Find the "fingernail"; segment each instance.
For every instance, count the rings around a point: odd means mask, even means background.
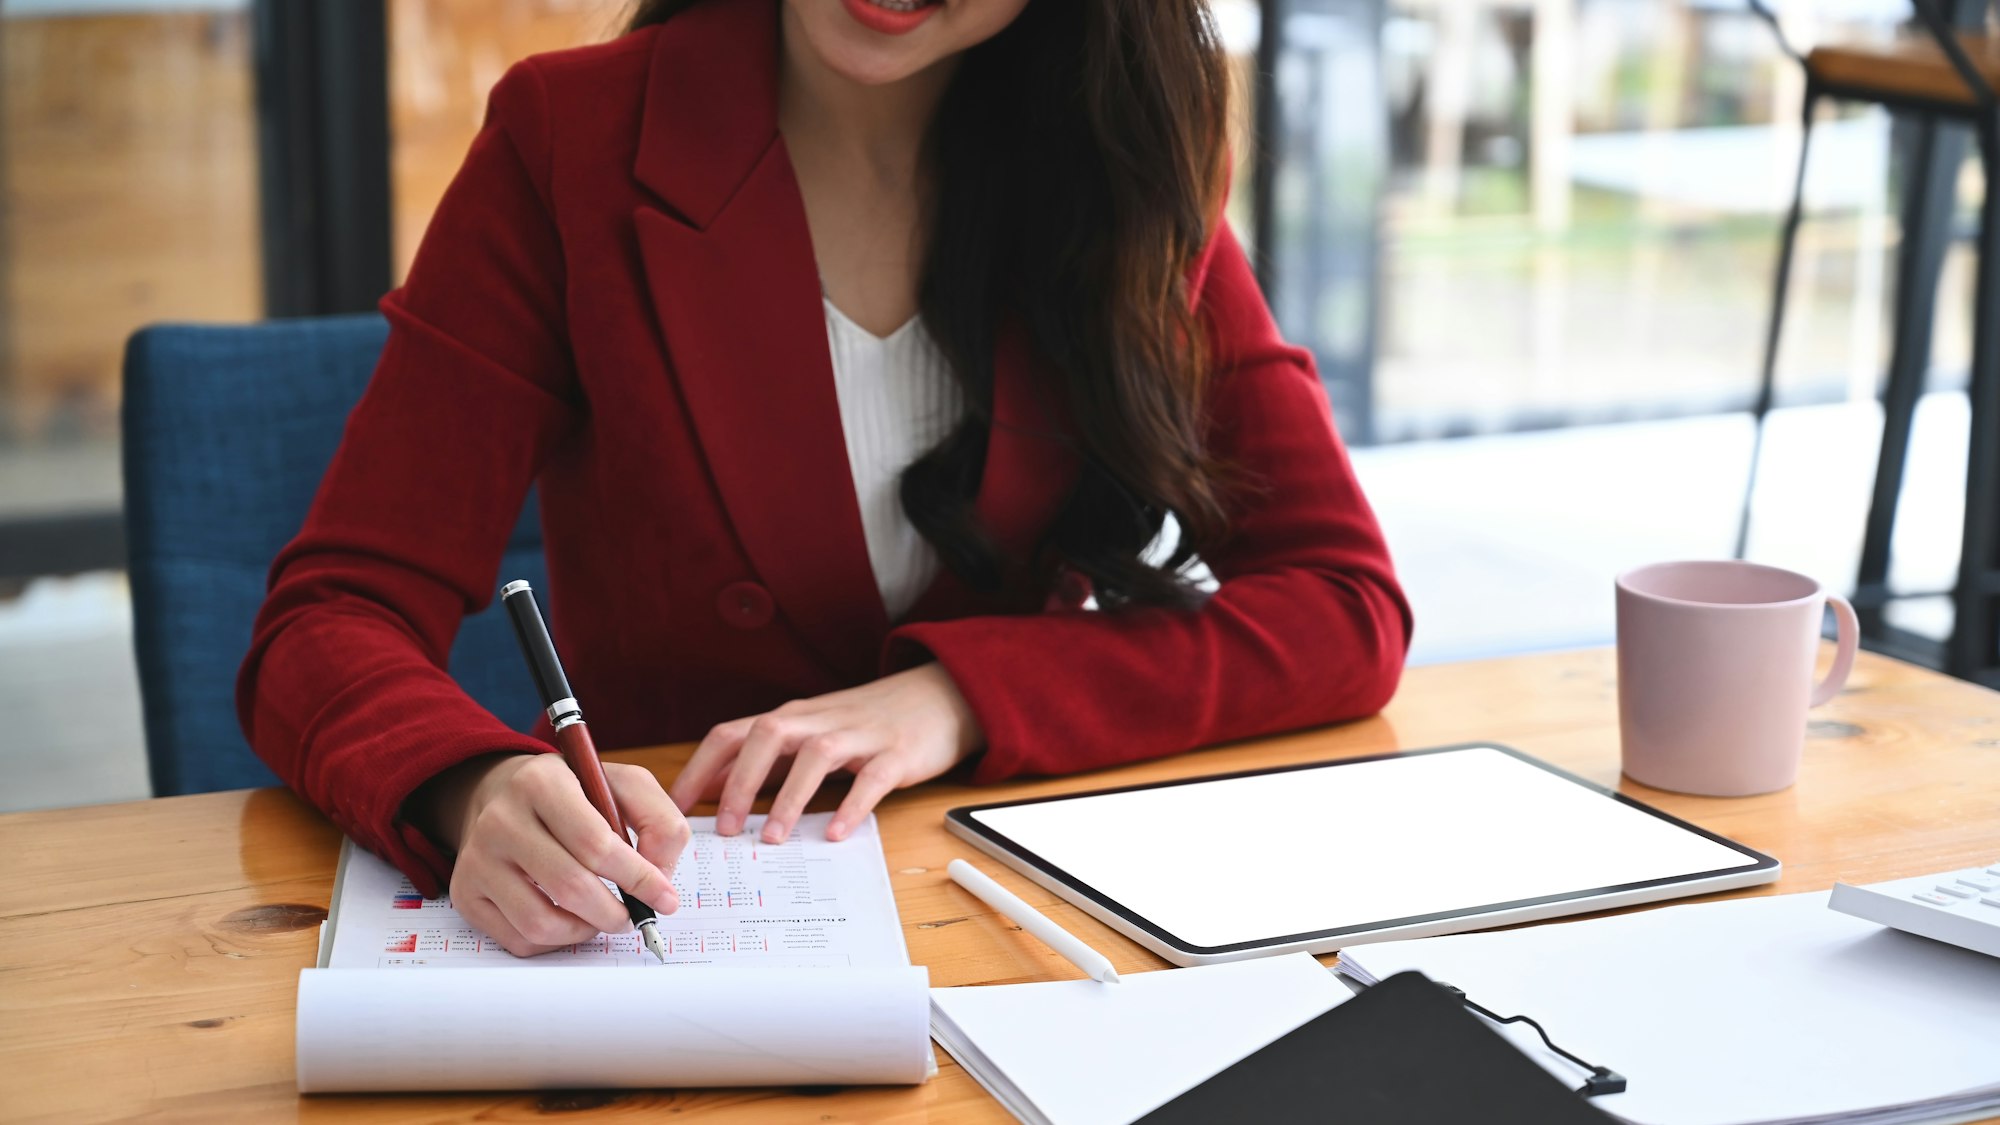
[[[765,843],[772,844],[780,843],[788,833],[783,827],[775,822],[767,821],[762,836]]]
[[[847,832],[847,827],[843,822],[836,820],[829,823],[827,831],[827,838],[832,841],[838,841],[844,838]]]
[[[742,818],[735,813],[720,813],[717,819],[717,832],[722,835],[733,835],[742,829]]]

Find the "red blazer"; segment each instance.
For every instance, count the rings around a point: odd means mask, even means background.
[[[986,734],[976,779],[1081,770],[1376,712],[1394,692],[1411,626],[1377,523],[1356,484],[1307,354],[1282,343],[1234,237],[1220,224],[1194,275],[1217,364],[1206,422],[1213,454],[1264,483],[1233,515],[1233,535],[1206,559],[1222,586],[1200,611],[1087,612],[1035,588],[982,594],[944,573],[900,624],[888,621],[871,570],[850,480],[806,215],[776,122],[776,27],[772,0],[711,0],[656,28],[519,63],[493,88],[487,120],[433,219],[405,286],[382,301],[392,334],[299,536],[278,556],[238,687],[239,718],[253,747],[281,778],[432,894],[444,883],[450,860],[399,814],[410,792],[446,767],[488,751],[548,749],[477,707],[443,670],[460,619],[493,598],[503,545],[532,481],[540,486],[557,639],[601,747],[695,740],[713,725],[936,658],[951,672]],[[1006,333],[996,354],[995,419],[975,510],[1004,553],[1025,558],[1064,495],[1074,467],[1036,395],[1036,358]]]

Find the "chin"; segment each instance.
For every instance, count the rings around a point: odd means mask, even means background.
[[[929,53],[911,50],[899,44],[885,47],[874,44],[845,42],[851,37],[841,36],[842,41],[822,44],[815,41],[815,49],[827,67],[845,79],[860,85],[873,86],[891,85],[920,72],[943,57],[943,53]]]

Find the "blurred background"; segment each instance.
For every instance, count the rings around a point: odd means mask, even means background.
[[[1743,0],[1212,0],[1237,79],[1235,223],[1288,337],[1310,347],[1417,608],[1417,663],[1610,642],[1613,575],[1646,560],[1731,553],[1743,498],[1778,231],[1799,158],[1805,76]],[[515,58],[615,35],[626,5],[588,0],[5,0],[0,3],[0,663],[0,811],[147,796],[121,509],[119,399],[122,347],[135,328],[162,321],[232,321],[365,310],[402,272],[481,118],[486,91]],[[1819,115],[1748,554],[1852,589],[1874,470],[1901,214],[1899,167],[1910,129],[1877,107],[1829,102]],[[1897,518],[1892,587],[1943,592],[1955,581],[1966,474],[1972,247],[1955,237],[1944,252],[1930,365]],[[1778,0],[1776,21],[1792,44],[1890,41],[1910,18],[1909,0]],[[1953,626],[1948,598],[1899,599],[1885,613],[1912,637],[1942,639]],[[1950,199],[1980,198],[1976,161],[1951,169]]]

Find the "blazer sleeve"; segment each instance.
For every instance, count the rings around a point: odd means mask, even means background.
[[[952,676],[982,725],[987,747],[974,772],[980,781],[1096,768],[1241,738],[1364,716],[1381,710],[1396,689],[1413,625],[1377,522],[1355,479],[1309,354],[1282,342],[1241,250],[1226,224],[1220,224],[1195,275],[1200,308],[1216,363],[1205,420],[1210,451],[1250,485],[1234,491],[1229,536],[1204,558],[1221,585],[1196,611],[1146,608],[1105,612],[1074,610],[911,624],[893,631],[884,657],[888,667],[905,667],[933,655]]]
[[[287,784],[324,811],[355,840],[398,866],[425,894],[436,894],[448,879],[449,862],[436,845],[401,816],[402,804],[420,784],[456,763],[488,752],[547,750],[547,744],[512,730],[469,698],[446,672],[447,657],[463,616],[490,602],[507,539],[546,453],[575,423],[579,407],[564,326],[562,253],[547,201],[548,133],[545,95],[531,63],[506,73],[490,95],[486,120],[430,223],[406,284],[380,302],[391,328],[384,353],[347,427],[300,534],[277,556],[237,686],[238,718],[253,748]]]

